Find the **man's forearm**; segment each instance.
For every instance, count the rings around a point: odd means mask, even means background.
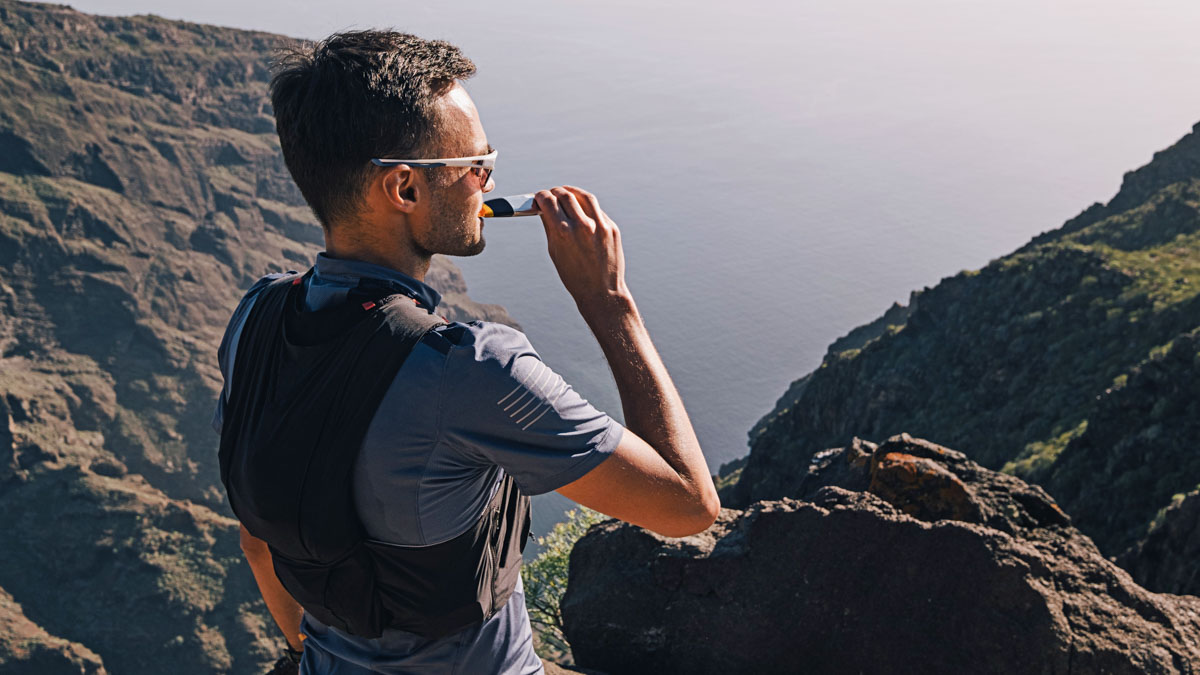
[[[282,586],[275,573],[270,552],[266,543],[250,534],[243,526],[241,530],[241,545],[268,610],[285,637],[290,648],[297,651],[303,650],[300,635],[300,625],[303,609]]]
[[[631,295],[624,292],[606,299],[603,306],[580,307],[582,313],[597,339],[612,370],[622,403],[626,426],[652,446],[677,473],[699,490],[706,491],[711,480],[706,462],[682,401],[647,331]]]

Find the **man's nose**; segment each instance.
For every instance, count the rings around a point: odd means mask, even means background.
[[[482,189],[482,192],[485,193],[491,192],[495,188],[495,184],[494,179],[490,174],[487,180]]]

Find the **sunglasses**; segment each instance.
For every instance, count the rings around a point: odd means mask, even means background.
[[[493,150],[488,154],[468,157],[425,159],[404,159],[372,158],[371,162],[377,166],[388,167],[403,165],[431,168],[438,167],[469,167],[481,179],[480,183],[481,187],[486,185],[494,168],[498,154],[498,150]]]

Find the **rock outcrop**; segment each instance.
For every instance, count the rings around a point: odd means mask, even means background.
[[[809,673],[1200,673],[1200,599],[1147,592],[1102,554],[1043,490],[971,462],[961,453],[904,435],[877,446],[857,440],[848,447],[819,453],[798,481],[800,498],[758,502],[743,511],[724,509],[718,523],[701,535],[671,540],[612,520],[594,527],[576,546],[571,559],[569,588],[562,602],[565,633],[580,666],[622,673],[804,672]]]

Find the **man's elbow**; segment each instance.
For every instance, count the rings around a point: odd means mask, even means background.
[[[714,487],[705,491],[701,501],[700,509],[697,512],[696,533],[706,530],[714,524],[720,514],[721,506],[719,497]]]
[[[694,502],[692,507],[679,515],[669,527],[656,531],[664,536],[675,538],[690,536],[704,531],[711,527],[719,516],[721,508],[719,498],[714,488],[702,496]]]

